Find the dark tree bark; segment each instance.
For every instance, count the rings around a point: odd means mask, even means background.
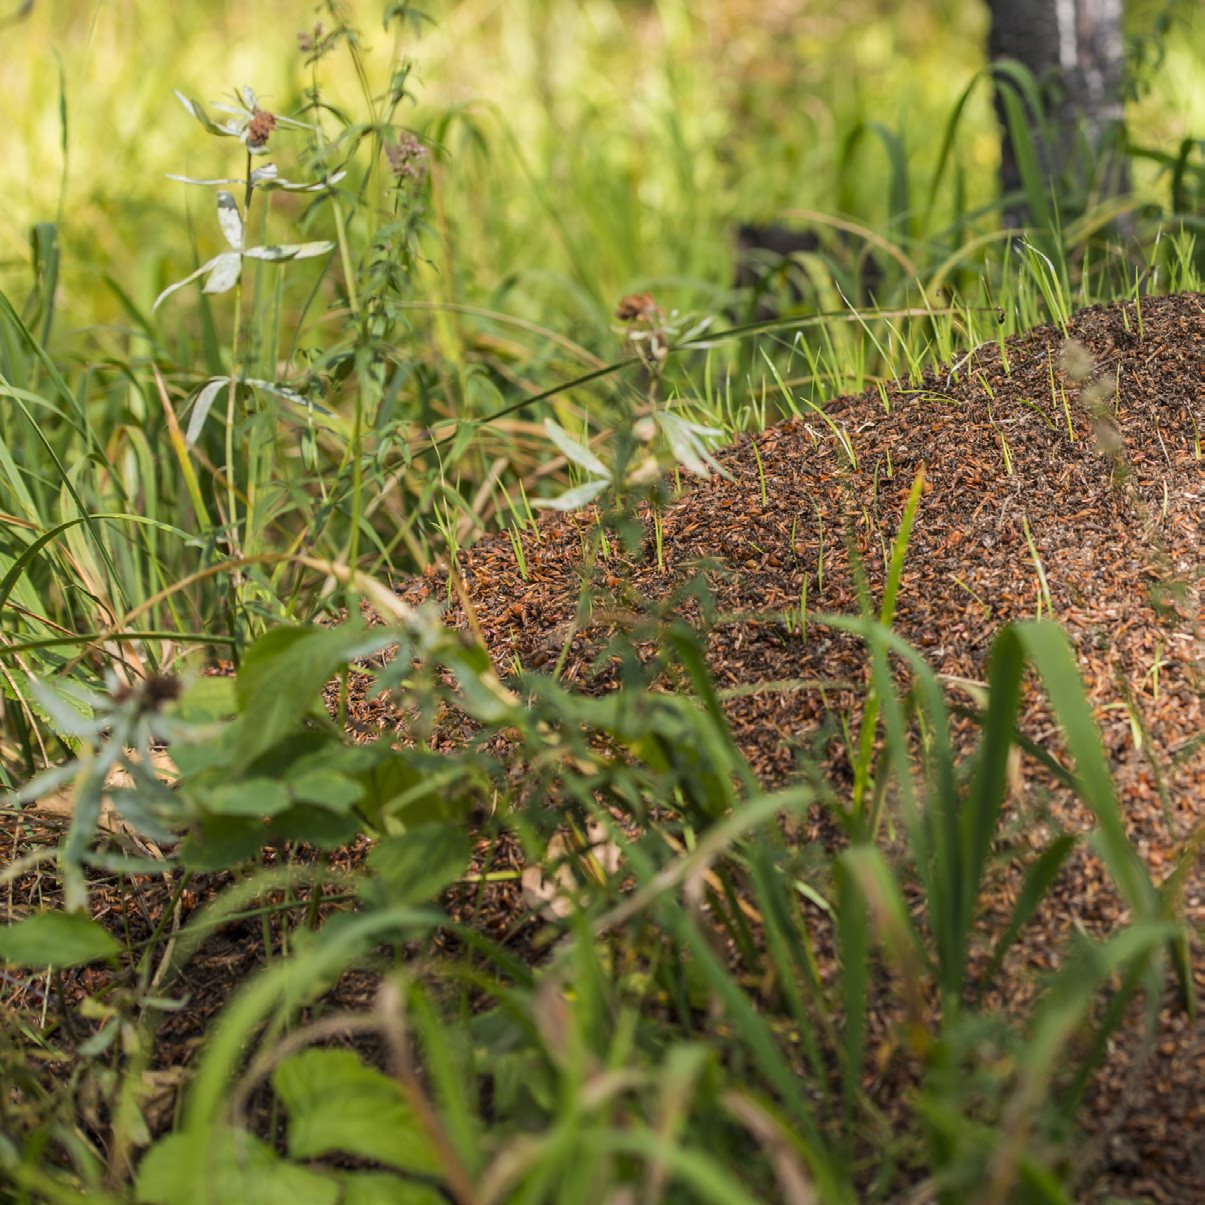
[[[1124,47],[1121,0],[988,0],[991,16],[989,59],[1014,59],[1031,70],[1045,98],[1048,138],[1042,138],[1031,117],[1030,127],[1042,175],[1054,185],[1061,204],[1080,209],[1089,196],[1106,197],[1128,192],[1129,182],[1123,147],[1123,91]],[[996,108],[1003,127],[1001,181],[1005,194],[1022,187],[1015,152],[1004,115],[1001,89],[1010,85],[996,79]],[[1008,215],[1014,225],[1026,215],[1024,208],[1010,207]]]

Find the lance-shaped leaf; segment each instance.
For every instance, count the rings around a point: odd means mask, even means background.
[[[609,481],[611,475],[609,470],[597,456],[586,446],[574,440],[553,419],[545,419],[543,425],[548,436],[561,452],[571,461],[590,472]]]
[[[299,244],[272,245],[246,248],[242,254],[246,257],[271,262],[275,262],[292,259],[301,259],[314,257],[328,253],[334,249],[335,243],[328,240]]]
[[[204,386],[197,397],[186,433],[185,439],[188,445],[194,445],[216,399],[224,386],[230,387],[230,377],[215,377]]]
[[[571,511],[586,505],[603,492],[610,484],[609,480],[592,480],[569,490],[552,499],[531,499],[531,506],[538,508],[544,508],[562,511]]]
[[[207,294],[219,294],[229,291],[237,283],[241,270],[241,257],[237,250],[221,254],[210,261],[211,272],[203,287],[203,292]]]
[[[279,190],[293,192],[319,192],[332,187],[346,177],[347,172],[342,169],[314,183],[296,183],[280,177],[275,164],[266,164],[252,171],[250,179],[253,187],[265,191]],[[237,178],[195,178],[173,173],[167,173],[167,178],[175,181],[198,186],[241,185],[245,182]]]
[[[668,440],[672,453],[679,464],[695,475],[705,477],[711,470],[725,477],[730,476],[716,461],[704,441],[723,435],[720,430],[691,422],[668,412],[656,412],[654,417]]]
[[[184,278],[166,287],[156,299],[152,307],[153,313],[167,297],[204,275],[215,271],[223,261],[233,260],[237,267],[240,257],[236,252],[225,252],[208,261]],[[206,288],[206,291],[220,291]]]
[[[235,200],[231,193],[222,190],[217,197],[217,206],[218,222],[227,241],[233,250],[240,252],[243,248],[244,227],[242,217]]]
[[[175,95],[185,109],[210,133],[219,136],[238,136],[240,132],[238,129],[231,129],[214,121],[199,102],[175,89]]]
[[[196,396],[185,437],[188,446],[195,444],[212,409],[222,390],[230,387],[231,380],[230,376],[216,376],[207,381]],[[333,412],[292,389],[278,383],[255,378],[240,378],[241,383],[254,388],[261,389],[293,404],[327,418],[334,418]]]
[[[334,417],[333,412],[292,389],[278,383],[255,378],[248,378],[246,382],[250,386],[262,389],[294,404],[327,417]]]

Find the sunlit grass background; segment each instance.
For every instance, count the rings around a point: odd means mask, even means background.
[[[624,291],[654,285],[668,303],[687,307],[705,302],[730,281],[733,223],[770,220],[787,208],[841,213],[880,229],[888,216],[889,165],[878,137],[870,133],[842,165],[842,146],[860,123],[878,123],[902,137],[913,184],[929,180],[949,111],[985,61],[986,5],[947,2],[908,6],[877,2],[702,0],[635,3],[554,1],[436,3],[420,37],[405,34],[400,52],[414,60],[418,105],[402,119],[443,139],[424,296],[495,304],[594,343],[605,338],[608,307]],[[304,4],[204,0],[173,7],[141,1],[38,0],[28,18],[9,27],[0,83],[5,106],[0,148],[5,174],[0,249],[4,285],[18,294],[28,273],[30,225],[61,216],[65,251],[60,322],[69,329],[114,320],[120,311],[103,278],[110,275],[143,307],[194,258],[211,252],[212,228],[196,220],[203,195],[165,179],[165,172],[236,176],[242,169],[239,147],[210,139],[175,103],[173,88],[209,102],[247,83],[277,112],[296,111],[307,76],[294,37],[323,16]],[[1133,142],[1170,149],[1205,124],[1205,90],[1200,86],[1204,23],[1193,5],[1179,5],[1164,61],[1128,115]],[[985,79],[972,97],[957,145],[970,210],[992,200],[999,139]],[[381,27],[378,4],[351,3],[368,61],[383,80],[400,46]],[[340,66],[321,80],[332,101],[358,111],[357,80]],[[1153,199],[1166,188],[1140,163],[1136,186]],[[1130,24],[1140,28],[1160,6],[1131,4]],[[287,171],[288,149],[275,156]]]

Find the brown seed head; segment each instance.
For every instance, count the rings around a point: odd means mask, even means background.
[[[621,299],[615,312],[615,316],[619,321],[628,322],[643,321],[651,324],[661,313],[660,309],[656,304],[651,293],[645,293],[628,295]]]
[[[253,149],[261,149],[267,144],[268,140],[276,125],[276,119],[273,114],[257,107],[253,112],[252,116],[246,127],[247,145]]]

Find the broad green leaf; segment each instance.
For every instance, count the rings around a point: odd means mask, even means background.
[[[338,1205],[341,1187],[334,1177],[323,1176],[279,1158],[269,1145],[244,1131],[221,1130],[208,1142],[206,1133],[172,1133],[152,1147],[140,1164],[134,1199],[141,1205],[212,1205],[217,1202],[263,1205]]]
[[[448,1197],[435,1188],[413,1180],[407,1180],[381,1172],[354,1172],[344,1174],[339,1181],[344,1192],[339,1205],[447,1205]]]
[[[43,912],[13,924],[0,927],[0,960],[6,964],[35,968],[51,967],[60,968],[72,967],[114,957],[119,953],[121,947],[114,937],[95,921],[75,913]]]
[[[431,1145],[394,1080],[364,1063],[351,1051],[313,1047],[280,1063],[272,1075],[273,1087],[288,1112],[288,1147],[291,1156],[298,1159],[312,1159],[335,1154],[358,1156],[404,1170],[437,1173],[441,1168],[431,1149]]]
[[[331,769],[317,768],[306,772],[290,775],[286,781],[288,792],[293,799],[307,802],[340,813],[345,812],[364,796],[365,790],[363,783]]]
[[[256,818],[215,815],[204,817],[196,829],[183,843],[179,855],[182,865],[191,870],[200,872],[227,870],[254,856],[263,846],[266,834],[263,824]]]
[[[342,665],[388,646],[393,637],[387,629],[369,630],[359,623],[348,623],[334,628],[282,627],[269,631],[248,649],[237,679],[237,690],[242,716],[235,745],[236,760],[244,765],[290,733],[305,716],[321,709],[321,693],[324,686]]]
[[[251,778],[219,785],[203,793],[201,797],[205,808],[213,814],[240,817],[266,817],[274,816],[288,809],[292,802],[284,785],[277,780],[265,778]]]
[[[66,681],[46,682],[30,677],[30,688],[34,697],[60,734],[81,738],[95,737],[106,725],[107,720],[95,718],[95,714],[102,702],[101,697],[89,691],[83,691],[76,684]]]
[[[188,685],[175,706],[175,715],[189,723],[199,723],[230,718],[237,710],[233,677],[206,677],[197,678]],[[174,757],[176,750],[171,750]]]
[[[296,803],[283,813],[274,818],[265,837],[273,842],[303,841],[325,850],[339,848],[352,840],[360,830],[361,823],[355,815],[343,814],[319,806],[303,803]]]
[[[470,857],[470,841],[463,831],[449,824],[420,824],[401,835],[384,839],[373,850],[368,859],[368,865],[375,872],[389,902],[393,904],[419,903],[437,895],[464,871]]]

